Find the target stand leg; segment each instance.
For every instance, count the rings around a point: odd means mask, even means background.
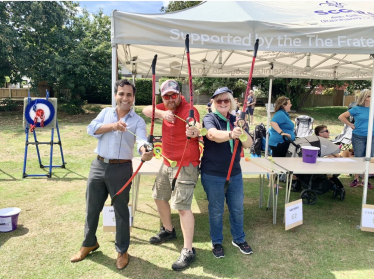
[[[26,170],[27,153],[28,149],[28,144],[29,130],[27,127],[25,130],[26,137],[25,142],[25,146],[24,161],[23,170],[23,174],[22,178],[26,178],[27,177]]]
[[[57,118],[56,120],[56,129],[58,137],[58,141],[57,145],[58,143],[60,147],[61,159],[62,157],[62,163],[61,168],[65,168],[65,163],[63,153],[62,145],[60,135],[58,124]]]
[[[34,140],[35,144],[38,158],[40,168],[44,168],[44,165],[42,164],[39,150],[38,142],[35,130],[35,128],[33,132]]]

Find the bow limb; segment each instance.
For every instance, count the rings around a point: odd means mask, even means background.
[[[257,39],[255,44],[254,47],[254,54],[252,59],[252,63],[250,72],[247,85],[245,98],[241,115],[237,121],[238,125],[241,119],[245,120],[245,112],[247,107],[246,104],[246,100],[248,97],[249,92],[251,88],[252,79],[254,67],[258,49],[259,39]],[[229,168],[224,188],[226,193],[228,187],[232,170],[233,164],[235,160],[237,150],[239,142],[239,139],[236,139],[235,142]]]
[[[186,35],[185,43],[186,51],[188,66],[189,86],[190,98],[190,104],[189,117],[186,119],[186,123],[191,126],[192,126],[196,124],[196,120],[194,116],[193,95],[192,72],[191,74],[190,52],[189,51],[189,34]],[[190,137],[187,137],[187,141],[186,142],[184,151],[176,174],[172,182],[172,191],[173,191],[175,187],[176,181],[180,172],[184,159],[186,151],[188,148]]]
[[[155,70],[157,59],[157,55],[155,55],[153,60],[152,63],[152,109],[153,107],[151,126],[150,134],[148,138],[148,143],[144,145],[145,150],[149,152],[153,150],[153,137],[154,139],[153,132],[154,128],[155,112],[155,104],[156,100],[155,93]],[[144,160],[141,160],[141,162],[137,169],[123,187],[114,195],[112,199],[111,204],[113,206],[115,199],[125,190],[135,177],[138,173],[144,162]]]

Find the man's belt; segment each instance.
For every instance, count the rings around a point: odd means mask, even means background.
[[[107,159],[102,157],[98,155],[97,158],[99,160],[105,163],[112,164],[119,164],[131,162],[131,160],[125,159]]]

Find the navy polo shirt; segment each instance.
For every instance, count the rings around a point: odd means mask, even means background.
[[[201,172],[209,175],[220,176],[226,177],[227,176],[232,156],[229,140],[221,143],[219,143],[209,140],[205,135],[204,137],[204,152],[201,161]],[[218,130],[227,131],[227,122],[221,119],[215,114],[213,112],[206,115],[203,120],[203,126],[208,130],[211,128],[215,128]],[[242,145],[239,140],[239,143],[234,162],[231,174],[232,177],[241,173],[240,160],[240,156]],[[236,117],[230,114],[231,131],[233,128]],[[235,145],[235,141],[233,141],[233,148]]]

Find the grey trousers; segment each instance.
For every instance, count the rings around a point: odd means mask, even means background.
[[[96,235],[100,214],[103,208],[109,192],[111,198],[124,186],[131,176],[133,172],[131,162],[120,164],[107,164],[95,158],[92,163],[87,183],[86,198],[86,215],[84,235],[84,240],[82,246],[87,247],[91,247],[95,245],[97,241]],[[114,206],[116,225],[116,238],[115,243],[116,251],[120,253],[125,253],[128,249],[130,240],[129,219],[128,203],[129,201],[129,194],[131,187],[131,183],[116,199]]]

